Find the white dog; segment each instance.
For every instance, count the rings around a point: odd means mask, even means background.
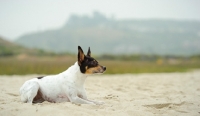
[[[22,102],[35,103],[46,101],[57,103],[58,102],[72,102],[78,104],[102,104],[102,102],[98,102],[89,100],[87,99],[86,92],[84,87],[84,83],[87,76],[91,74],[99,73],[103,73],[106,69],[106,67],[99,65],[97,61],[93,58],[92,59],[90,49],[89,47],[87,55],[84,55],[83,51],[79,45],[78,48],[78,60],[75,64],[70,67],[65,71],[61,73],[56,75],[34,78],[25,82],[20,89],[21,100]]]

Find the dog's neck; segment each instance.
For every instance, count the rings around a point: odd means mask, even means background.
[[[78,62],[75,63],[75,64],[70,67],[65,71],[60,74],[65,78],[71,78],[71,79],[75,84],[79,86],[83,86],[86,79],[88,75],[86,74],[81,73],[80,69],[80,65],[79,67]]]

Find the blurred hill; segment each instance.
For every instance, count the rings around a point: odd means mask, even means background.
[[[114,54],[145,54],[168,55],[182,55],[186,56],[189,55],[200,54],[200,21],[187,21],[165,20],[160,20],[156,19],[148,20],[116,20],[113,18],[107,18],[102,14],[94,11],[93,16],[82,16],[72,15],[68,21],[64,26],[59,29],[55,30],[51,30],[27,34],[22,36],[15,41],[19,44],[32,48],[38,48],[48,50],[55,52],[70,52],[77,53],[77,46],[80,45],[85,49],[86,49],[90,46],[93,52],[94,51],[96,52],[92,54],[107,54],[105,53]]]
[[[0,38],[0,56],[9,56],[20,55],[24,54],[22,55],[51,55],[54,53],[44,51],[42,50],[36,49],[32,49],[24,47],[8,41],[4,39],[1,37]]]

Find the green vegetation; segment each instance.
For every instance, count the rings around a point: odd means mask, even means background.
[[[134,62],[132,61],[107,61],[102,63],[107,64],[108,72],[106,72],[110,74],[121,73],[119,74],[128,73],[150,73],[167,72],[183,72],[187,71],[191,69],[195,69],[200,68],[200,62],[191,62],[189,61],[176,64],[168,64],[170,63],[158,64],[157,62],[141,61]]]
[[[196,69],[200,68],[200,57],[198,56],[194,56],[189,58],[173,57],[157,57],[148,59],[143,58],[144,56],[138,59],[139,55],[137,58],[127,59],[123,59],[123,57],[122,56],[120,60],[118,59],[109,59],[101,57],[97,57],[97,61],[100,58],[99,63],[106,66],[107,68],[106,74],[115,74],[134,73],[145,73],[166,72],[184,72],[192,69]],[[69,56],[64,55],[50,56],[52,57],[46,56],[37,56],[17,55],[19,56],[11,57],[0,57],[0,75],[11,75],[15,74],[19,75],[28,74],[56,74],[61,72],[67,69],[67,68],[75,63],[77,57],[74,55],[67,55]]]
[[[76,60],[72,61],[72,58],[64,57],[49,57],[45,56],[44,58],[43,56],[37,57],[24,55],[20,55],[16,57],[4,57],[0,58],[0,75],[7,75],[18,74],[22,75],[23,74],[55,74],[65,70],[71,65],[72,65],[72,62],[76,62],[74,61]]]
[[[61,72],[65,70],[76,62],[77,56],[69,53],[59,54],[54,53],[36,49],[32,49],[26,48],[4,40],[0,38],[0,75],[13,75],[15,74],[19,75],[30,74],[56,74]],[[144,73],[167,72],[182,72],[187,71],[193,69],[200,69],[200,55],[193,56],[189,57],[179,56],[169,56],[147,55],[116,55],[106,54],[99,56],[94,56],[100,63],[102,65],[106,66],[107,68],[106,74],[113,74],[136,73]]]

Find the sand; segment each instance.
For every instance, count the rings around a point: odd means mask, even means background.
[[[39,75],[11,76],[0,76],[0,116],[67,116],[72,116],[76,115],[87,116],[113,116],[159,116],[163,115],[170,116],[195,116],[200,115],[200,71],[200,70],[183,73],[165,73],[143,74],[136,74],[114,75],[102,75],[92,76],[88,77],[86,81],[85,86],[89,99],[100,101],[104,101],[106,103],[103,105],[79,105],[73,104],[69,102],[61,103],[53,103],[45,102],[37,104],[32,105],[25,103],[20,102],[19,89],[23,83],[27,80],[38,76]]]

